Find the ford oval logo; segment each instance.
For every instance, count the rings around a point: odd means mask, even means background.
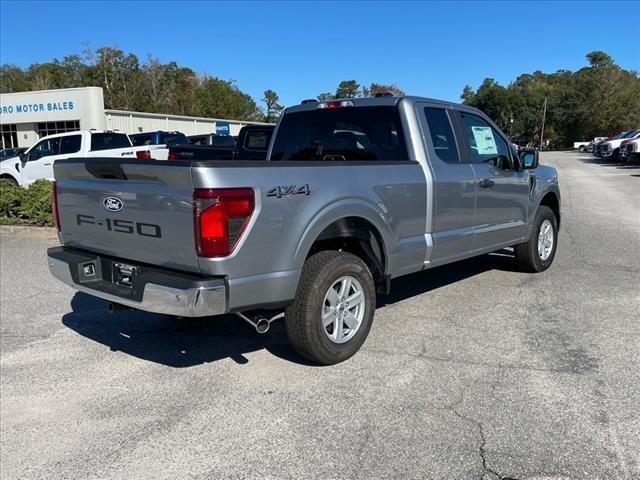
[[[119,198],[111,196],[110,197],[106,197],[103,201],[103,206],[108,210],[114,212],[120,211],[123,208],[124,204]]]

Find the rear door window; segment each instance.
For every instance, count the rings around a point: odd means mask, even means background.
[[[79,152],[81,147],[81,135],[70,135],[61,137],[60,146],[60,154],[71,154]]]
[[[280,123],[270,160],[333,161],[399,161],[408,160],[407,151],[398,111],[394,106],[373,106],[371,107],[346,107],[309,110],[285,114]]]
[[[447,163],[459,163],[459,156],[455,138],[453,132],[452,126],[445,109],[427,107],[424,109],[430,134],[436,155],[443,161]]]
[[[126,134],[122,133],[91,133],[91,150],[94,151],[123,148],[131,147],[131,142]]]

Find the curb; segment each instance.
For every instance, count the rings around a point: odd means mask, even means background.
[[[8,235],[23,236],[36,238],[57,239],[57,234],[55,228],[49,227],[28,226],[10,225],[0,225],[0,235],[4,236]]]

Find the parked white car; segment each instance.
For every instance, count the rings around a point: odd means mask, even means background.
[[[636,138],[634,139],[630,139],[623,142],[620,147],[620,160],[629,163],[636,163],[640,162],[640,138]]]
[[[640,129],[636,129],[628,132],[624,135],[620,135],[610,140],[604,142],[600,145],[599,150],[600,157],[604,159],[618,160],[619,158],[620,146],[625,140],[639,138],[640,136]]]
[[[125,133],[109,130],[91,130],[89,131],[78,131],[52,135],[44,137],[20,155],[0,162],[0,178],[24,187],[40,179],[53,180],[53,165],[56,160],[77,157],[147,158],[150,146],[133,147],[129,138]]]

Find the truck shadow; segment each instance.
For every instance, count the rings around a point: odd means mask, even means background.
[[[636,163],[630,163],[618,161],[613,161],[600,158],[596,157],[579,157],[580,161],[587,164],[595,164],[599,165],[603,167],[614,167],[617,169],[635,169],[640,168],[640,164]]]
[[[78,291],[71,300],[71,311],[63,316],[62,323],[79,334],[105,346],[114,352],[122,352],[140,359],[176,368],[185,368],[229,358],[240,364],[249,363],[244,354],[265,349],[274,355],[289,362],[306,365],[316,365],[297,354],[289,345],[283,319],[276,320],[267,334],[260,335],[250,326],[235,315],[226,315],[215,318],[178,318],[138,311],[121,311],[114,314],[108,313],[106,302]],[[391,295],[378,295],[377,307],[382,308],[414,296],[425,293],[493,269],[513,271],[513,255],[511,251],[503,250],[498,252],[393,280]]]

